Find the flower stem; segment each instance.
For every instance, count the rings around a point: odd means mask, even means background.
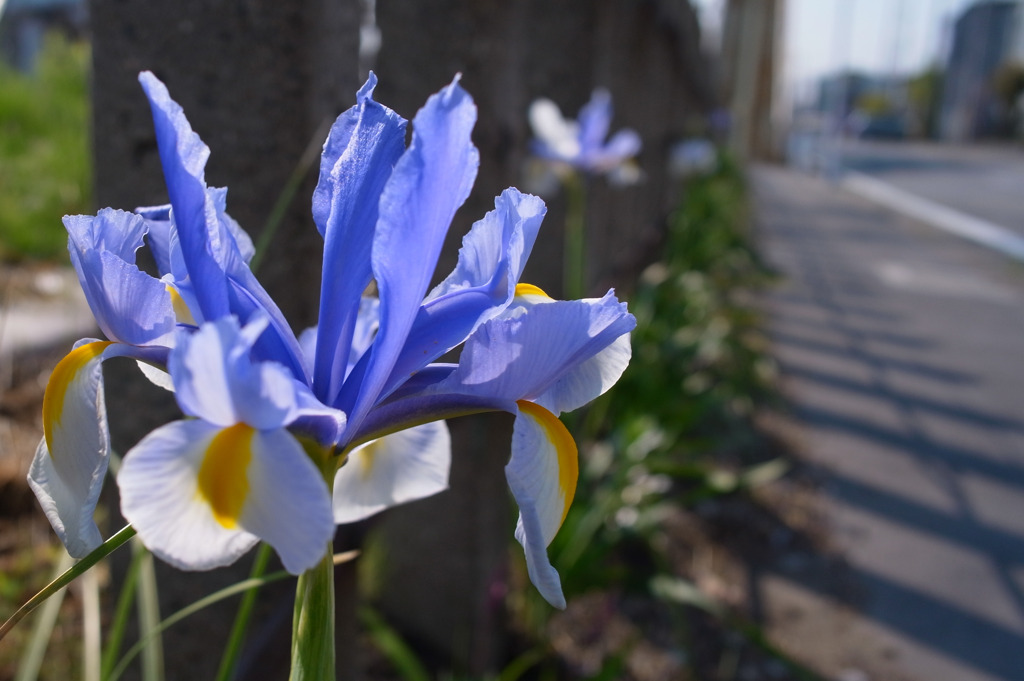
[[[319,563],[299,576],[296,591],[293,616],[290,681],[315,681],[335,678],[335,609],[333,540],[327,542],[324,553]],[[322,474],[329,493],[333,493],[333,483],[339,460],[332,450],[327,450],[312,441],[303,440],[302,444],[306,452]]]
[[[137,593],[136,602],[140,631],[140,635],[146,642],[142,650],[141,663],[141,678],[145,681],[161,681],[165,678],[163,646],[159,625],[161,619],[159,609],[159,595],[156,580],[154,558],[138,539],[132,546],[133,551],[142,554],[138,578],[136,585]],[[149,636],[151,631],[156,633]]]
[[[330,544],[328,545],[324,556],[318,564],[301,575],[298,580],[294,609],[290,681],[312,681],[335,678],[334,563]]]
[[[582,298],[586,291],[586,248],[585,222],[586,200],[585,180],[575,173],[566,177],[563,184],[566,195],[566,218],[564,242],[564,299],[571,300]]]

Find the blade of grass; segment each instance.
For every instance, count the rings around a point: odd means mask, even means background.
[[[289,681],[311,681],[336,678],[335,599],[334,565],[330,555],[325,549],[325,555],[316,565],[300,574],[296,584],[292,623],[291,659]]]
[[[137,588],[137,608],[141,639],[144,643],[142,650],[142,672],[141,677],[143,681],[163,681],[164,673],[162,638],[159,634],[160,629],[159,596],[156,582],[155,567],[152,554],[138,541],[133,543],[133,551],[141,554]]]
[[[586,508],[576,525],[572,528],[573,532],[569,541],[554,559],[556,565],[565,570],[569,570],[577,563],[593,540],[600,528],[613,513],[618,502],[614,496],[605,494],[590,500],[591,505]]]
[[[679,577],[664,575],[657,575],[651,579],[649,584],[651,592],[658,599],[688,606],[699,608],[720,619],[725,617],[726,611],[723,605],[713,598],[704,593],[696,584],[689,580]]]
[[[682,578],[665,575],[658,575],[651,579],[649,584],[652,594],[661,600],[679,605],[699,608],[713,616],[725,626],[740,634],[751,644],[787,667],[792,676],[800,681],[825,681],[823,677],[801,663],[770,641],[763,628],[740,613],[731,611],[723,604],[700,590],[695,584]],[[730,674],[721,678],[731,678]]]
[[[797,681],[827,681],[826,678],[797,660],[770,641],[762,627],[739,617],[733,616],[726,623],[743,634],[752,644],[784,665]]]
[[[143,554],[135,552],[130,563],[121,588],[115,610],[114,618],[108,629],[108,638],[101,663],[101,679],[108,679],[120,653],[132,607],[134,605],[139,569]]]
[[[216,677],[217,681],[229,681],[233,674],[244,643],[249,621],[258,592],[258,586],[245,592],[239,605],[229,638],[224,650]],[[261,543],[251,569],[250,579],[258,579],[263,576],[272,553],[271,547],[265,543]]]
[[[174,613],[159,623],[154,630],[147,632],[146,638],[158,635],[170,627],[189,616],[213,604],[237,594],[252,589],[256,589],[270,583],[288,578],[293,576],[285,571],[279,571],[255,579],[251,578],[222,589],[191,604]],[[116,681],[140,652],[146,643],[144,639],[139,641],[126,652],[124,656],[105,681]],[[333,561],[335,565],[354,559],[358,555],[358,551],[350,551],[334,555]]]
[[[83,574],[82,578],[78,583],[81,589],[83,626],[83,681],[101,681],[101,624],[99,586],[99,580],[97,571],[90,570]]]
[[[108,539],[99,547],[64,572],[28,601],[0,626],[0,641],[26,615],[72,581],[129,540],[135,535],[135,530],[131,526],[127,526]]]
[[[50,593],[51,597],[40,612],[36,620],[27,646],[22,655],[15,681],[35,681],[37,677],[58,616],[65,592],[63,586]],[[68,554],[62,553],[54,569],[55,578],[68,570],[73,560]]]
[[[430,681],[431,677],[417,656],[393,628],[389,626],[381,616],[371,608],[365,607],[360,609],[360,618],[366,626],[371,639],[376,646],[395,666],[399,674],[404,681]]]
[[[497,681],[517,681],[531,668],[537,665],[545,659],[549,653],[544,649],[539,647],[528,650],[517,657],[508,664],[499,674]]]
[[[255,253],[249,264],[251,270],[255,273],[259,267],[266,252],[289,207],[292,203],[308,172],[318,158],[322,149],[323,141],[327,135],[332,122],[330,118],[325,118],[317,128],[279,195],[259,235],[255,248]]]

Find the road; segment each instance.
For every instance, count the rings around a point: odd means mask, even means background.
[[[872,141],[846,141],[841,148],[841,164],[844,169],[867,174],[913,194],[936,202],[967,214],[995,223],[1024,236],[1024,151],[1010,144],[979,146],[970,146]]]
[[[834,548],[842,557],[843,589],[797,565],[761,576],[763,609],[771,634],[786,648],[830,678],[896,681],[1021,681],[1024,672],[1024,264],[872,204],[829,182],[776,167],[756,167],[752,172],[758,234],[764,256],[782,277],[765,298],[770,334],[786,394],[799,427],[800,450],[822,481],[822,501]],[[905,189],[924,187],[939,201],[950,196],[960,210],[987,209],[984,219],[1020,223],[1008,204],[977,198],[996,189],[996,170],[975,188],[948,177],[949,190],[927,180],[950,172],[946,161],[913,172],[908,163],[865,158],[859,159],[860,169],[898,181]]]

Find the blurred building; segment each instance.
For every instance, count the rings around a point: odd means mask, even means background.
[[[786,0],[727,0],[721,42],[721,77],[722,97],[728,109],[730,126],[730,148],[739,159],[778,157],[781,145],[774,124],[774,110],[776,106],[777,92],[779,39]]]
[[[957,19],[953,28],[952,41],[941,102],[940,125],[940,136],[947,141],[962,141],[1005,134],[1010,112],[997,95],[993,86],[994,77],[1000,66],[1024,57],[1024,36],[1020,3],[1008,0],[985,0],[968,7]]]
[[[819,82],[817,98],[814,108],[834,123],[843,133],[854,136],[900,138],[906,135],[907,101],[907,83],[905,78],[886,75],[882,76],[853,72],[844,72],[823,79]]]

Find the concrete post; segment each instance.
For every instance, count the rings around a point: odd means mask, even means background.
[[[554,99],[567,115],[574,116],[596,86],[610,87],[616,106],[615,129],[629,124],[643,133],[645,149],[639,160],[648,181],[622,191],[609,189],[603,180],[594,181],[588,208],[590,292],[603,293],[611,284],[627,290],[637,267],[652,252],[675,194],[665,171],[668,143],[684,135],[688,117],[708,106],[701,83],[705,74],[698,55],[699,32],[690,4],[657,0],[433,0],[399,2],[383,0],[376,5],[383,44],[376,70],[380,77],[379,98],[409,118],[428,96],[462,72],[462,85],[473,95],[481,113],[473,138],[481,152],[481,167],[473,194],[456,217],[438,272],[441,277],[451,269],[463,233],[493,205],[493,197],[509,185],[523,186],[523,167],[531,135],[525,114],[531,101],[542,96]],[[503,474],[510,444],[507,421],[466,418],[452,422],[454,457],[451,490],[440,496],[388,512],[381,527],[389,569],[380,592],[380,605],[413,641],[463,673],[476,677],[495,670],[502,660],[501,602],[502,570],[515,522]],[[546,196],[549,212],[523,278],[558,297],[562,290],[562,229],[565,222],[565,196]]]
[[[167,202],[148,104],[137,82],[138,71],[151,70],[164,81],[212,152],[205,176],[211,186],[229,186],[228,211],[256,239],[301,155],[322,123],[354,103],[358,81],[359,0],[276,0],[146,2],[138,0],[91,0],[96,203],[125,209]],[[310,199],[317,174],[313,167],[273,240],[259,277],[297,331],[316,322],[322,245],[310,215]],[[230,601],[165,634],[167,680],[214,678],[236,604]],[[176,417],[174,405],[147,392],[135,367],[126,365],[107,371],[107,400],[116,449],[123,452],[154,426]],[[291,587],[265,590],[249,633],[260,644],[245,653],[241,679],[284,678],[287,674],[291,611]],[[220,587],[247,576],[247,559],[229,570],[183,574],[160,566],[162,608],[166,614]],[[350,650],[354,634],[353,572],[339,567],[339,637]],[[339,678],[353,678],[353,657],[344,649],[338,655]]]
[[[96,199],[99,206],[131,207],[166,201],[148,105],[135,78],[140,70],[151,70],[167,84],[173,97],[183,106],[194,128],[212,149],[206,177],[210,186],[229,186],[228,211],[256,239],[282,188],[323,120],[332,118],[353,103],[357,86],[359,0],[303,0],[299,2],[190,0],[167,4],[124,0],[92,0],[90,9],[94,38],[94,143],[96,167]],[[321,243],[310,216],[311,184],[300,191],[273,244],[274,257],[266,259],[261,279],[295,326],[316,323]]]
[[[773,122],[774,83],[776,78],[778,28],[785,0],[730,0],[727,6],[723,43],[724,97],[728,104],[732,118],[730,148],[739,160],[751,158],[768,159],[778,155]]]

